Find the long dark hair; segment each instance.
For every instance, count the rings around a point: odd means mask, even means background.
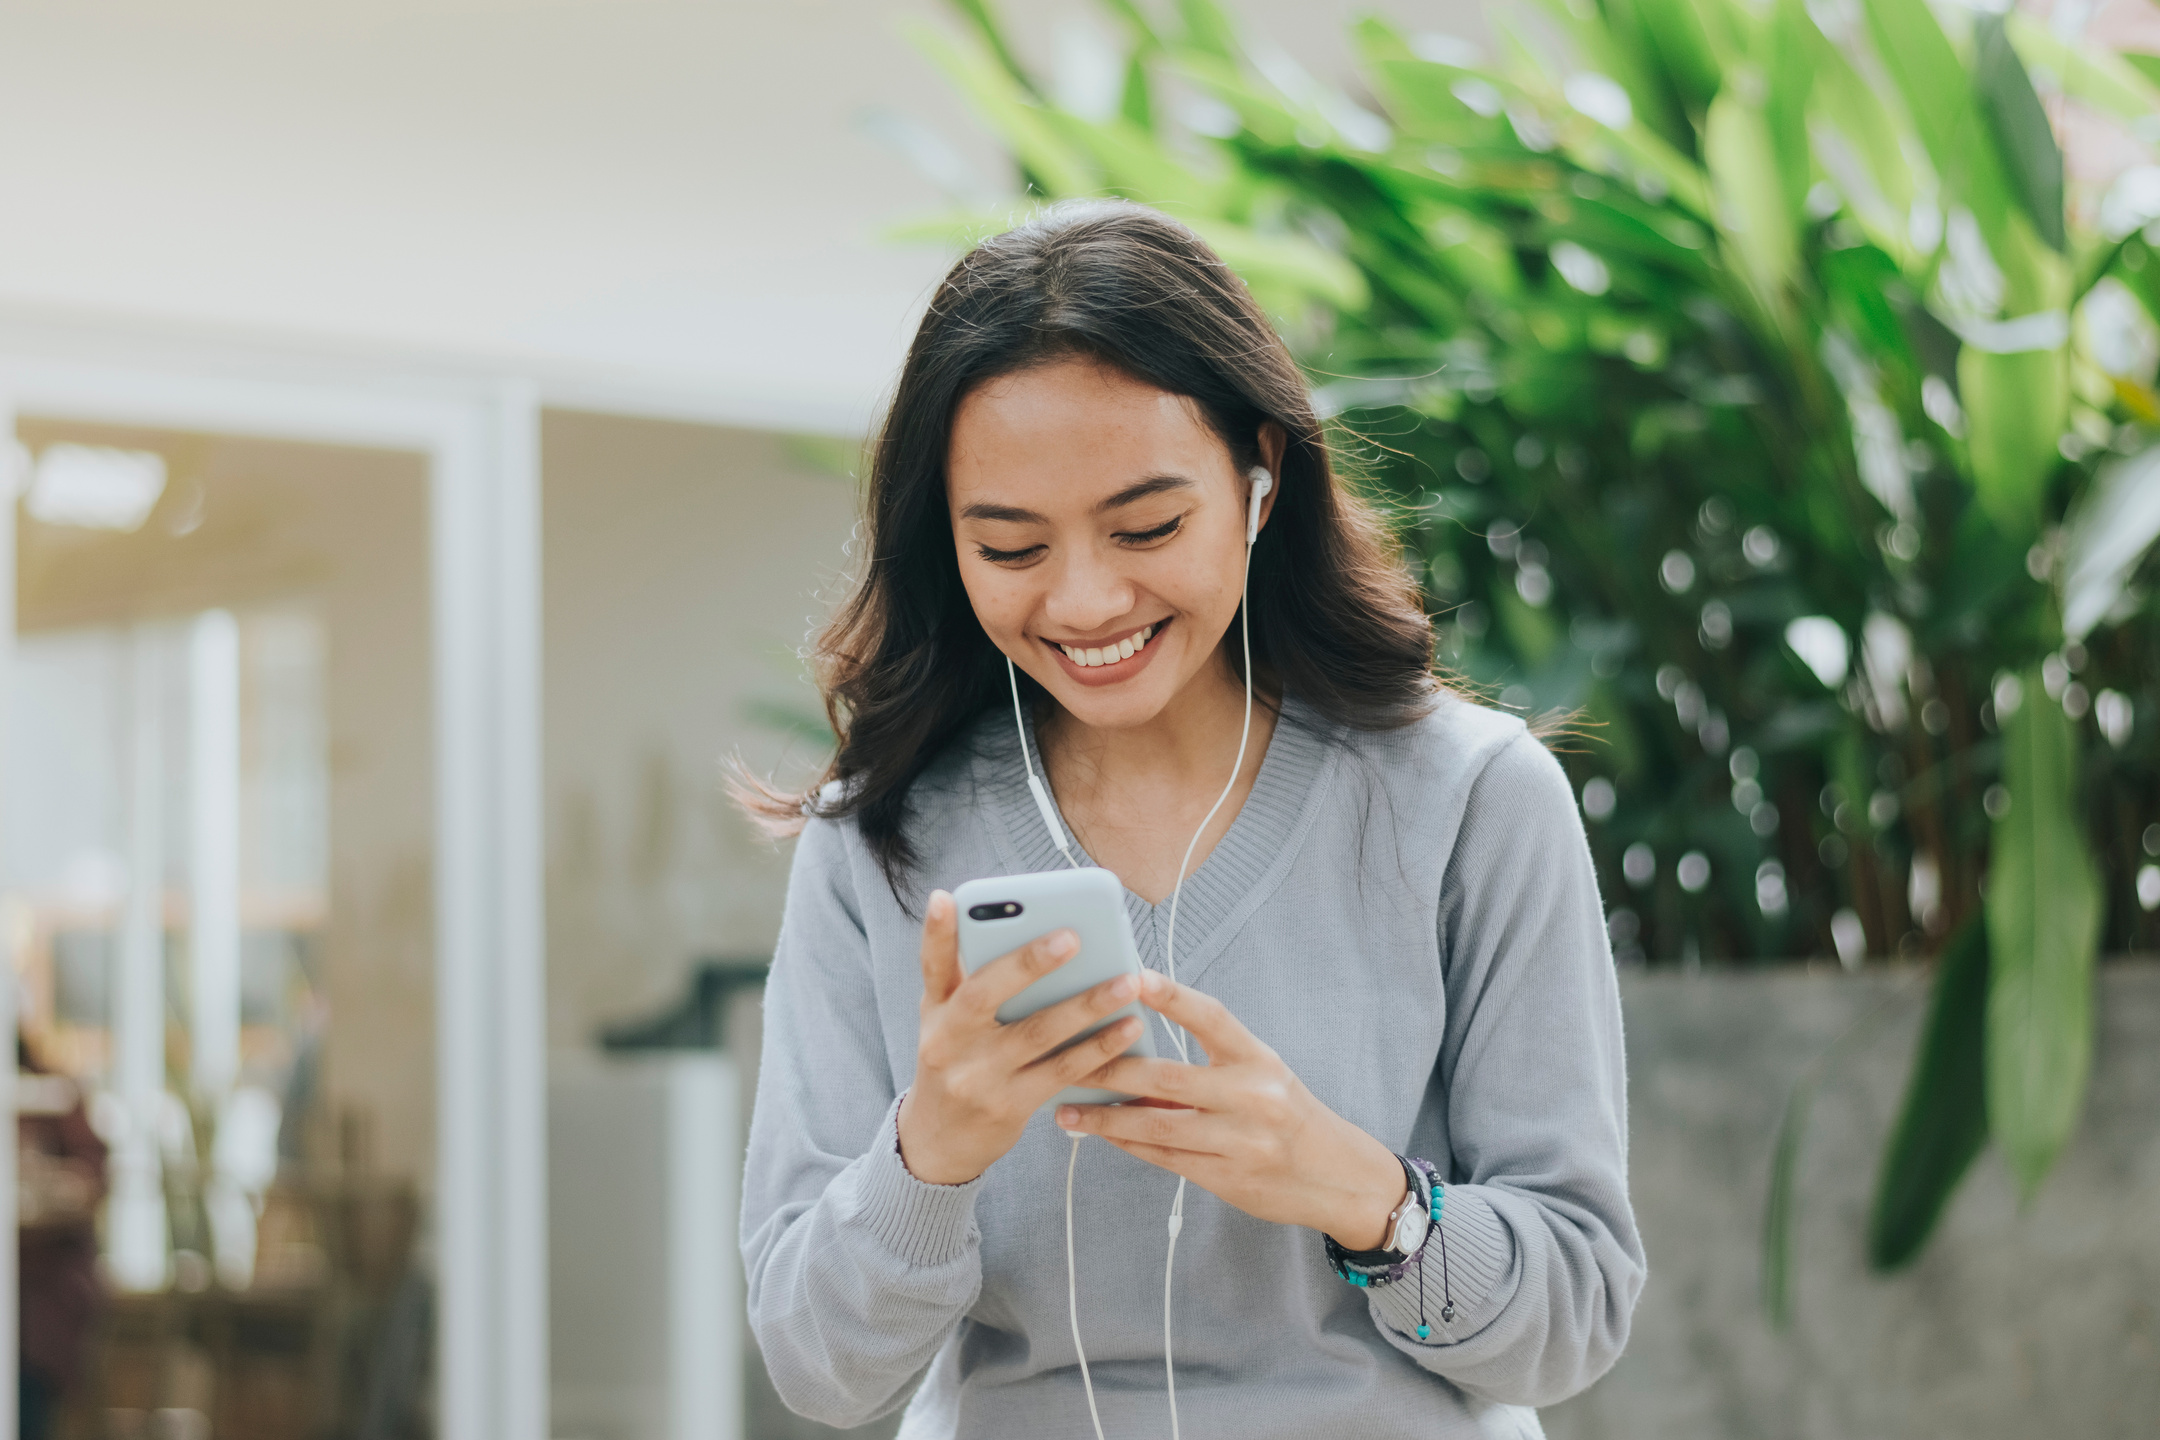
[[[916,856],[905,829],[911,784],[978,714],[1008,699],[1002,657],[975,618],[958,570],[945,493],[951,424],[961,400],[983,382],[1055,360],[1086,356],[1196,403],[1242,472],[1259,462],[1259,430],[1271,421],[1287,436],[1272,514],[1251,555],[1250,596],[1255,677],[1271,690],[1293,693],[1327,719],[1365,731],[1400,727],[1428,711],[1435,693],[1431,629],[1393,541],[1370,508],[1339,481],[1303,375],[1245,286],[1193,231],[1156,211],[1123,201],[1061,203],[969,251],[944,278],[913,340],[870,465],[860,576],[816,643],[817,676],[838,748],[819,783],[803,795],[752,782],[737,789],[747,808],[777,834],[799,829],[804,816],[854,816],[897,897]],[[1023,674],[1020,683],[1036,698],[1045,693]]]

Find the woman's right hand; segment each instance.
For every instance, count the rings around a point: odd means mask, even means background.
[[[1143,1021],[1124,1016],[1071,1049],[1049,1053],[1139,994],[1137,976],[1122,975],[1007,1026],[996,1019],[997,1008],[1077,953],[1079,939],[1069,928],[1053,932],[966,975],[959,962],[956,902],[941,889],[929,896],[920,949],[924,984],[916,1073],[899,1110],[898,1131],[902,1158],[913,1177],[930,1184],[959,1184],[974,1179],[1014,1146],[1035,1110],[1065,1087],[1081,1083],[1134,1043]]]

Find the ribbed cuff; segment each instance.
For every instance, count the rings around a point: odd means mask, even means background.
[[[978,1240],[973,1208],[984,1179],[980,1177],[959,1185],[934,1185],[917,1180],[907,1169],[898,1146],[896,1101],[887,1114],[860,1171],[851,1222],[864,1228],[904,1264],[922,1269],[956,1261]]]
[[[1369,1302],[1376,1321],[1414,1342],[1438,1347],[1470,1336],[1488,1324],[1496,1307],[1495,1291],[1511,1265],[1513,1234],[1475,1187],[1445,1187],[1441,1227],[1447,1247],[1444,1275],[1440,1234],[1430,1234],[1421,1250],[1422,1258],[1399,1281],[1369,1291]],[[1451,1294],[1456,1313],[1452,1322],[1443,1322],[1442,1311]],[[1419,1341],[1417,1334],[1420,1323],[1430,1327],[1430,1337]],[[1423,1289],[1423,1319],[1420,1315],[1420,1285]]]

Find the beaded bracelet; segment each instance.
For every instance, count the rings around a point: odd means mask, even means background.
[[[1442,1323],[1452,1323],[1457,1310],[1452,1301],[1450,1272],[1445,1235],[1441,1222],[1446,1189],[1434,1165],[1418,1157],[1398,1156],[1408,1174],[1425,1181],[1430,1221],[1426,1237],[1416,1252],[1397,1263],[1374,1269],[1359,1268],[1332,1237],[1322,1236],[1330,1267],[1348,1283],[1360,1288],[1381,1288],[1404,1278],[1414,1266],[1418,1274],[1420,1321],[1415,1333],[1420,1340],[1430,1339],[1431,1329],[1425,1318],[1424,1253],[1437,1236],[1443,1268]]]

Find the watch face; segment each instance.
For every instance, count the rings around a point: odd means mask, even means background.
[[[1391,1235],[1388,1247],[1406,1256],[1417,1251],[1423,1242],[1430,1223],[1428,1212],[1414,1202],[1406,1207],[1398,1219]]]

